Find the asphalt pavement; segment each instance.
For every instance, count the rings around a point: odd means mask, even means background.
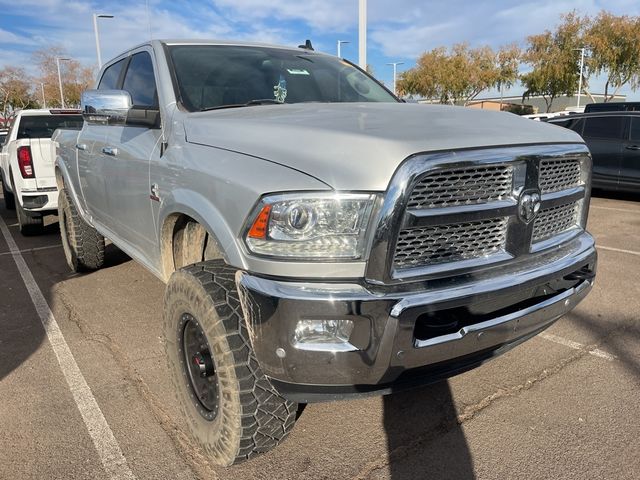
[[[0,225],[10,237],[9,242],[0,234],[0,479],[102,479],[119,478],[160,479],[440,479],[640,479],[640,197],[594,197],[588,225],[599,246],[599,266],[596,285],[585,301],[544,333],[479,368],[432,386],[394,395],[306,406],[292,434],[280,447],[249,462],[226,469],[211,465],[182,429],[165,363],[161,325],[164,284],[113,246],[108,246],[105,269],[85,275],[71,274],[65,264],[56,217],[48,217],[44,236],[21,237],[15,214],[0,207]],[[44,302],[32,301],[38,291],[44,296]]]

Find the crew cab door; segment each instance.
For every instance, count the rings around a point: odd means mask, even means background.
[[[640,116],[631,116],[630,121],[629,135],[623,146],[619,185],[620,189],[635,191],[640,193]]]
[[[85,122],[84,126],[78,138],[76,146],[78,153],[77,157],[79,182],[80,188],[77,194],[82,196],[86,210],[94,220],[101,224],[106,225],[111,224],[110,210],[107,195],[107,187],[111,182],[106,171],[112,159],[104,154],[103,150],[106,146],[106,138],[113,126]],[[108,90],[117,89],[129,58],[125,58],[114,63],[105,69],[98,86],[98,90]]]
[[[587,118],[583,132],[583,137],[588,146],[593,158],[593,185],[598,188],[617,189],[621,164],[623,138],[626,127],[626,117],[619,115],[605,115]]]
[[[153,219],[150,194],[149,171],[150,161],[159,159],[161,132],[160,127],[127,126],[109,126],[103,150],[104,173],[107,180],[106,196],[111,220],[107,227],[142,255],[150,259],[157,248],[155,223]],[[134,108],[158,109],[158,99],[153,60],[150,50],[144,48],[132,54],[125,70],[121,89],[129,92]]]

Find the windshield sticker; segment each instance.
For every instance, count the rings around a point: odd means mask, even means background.
[[[310,73],[305,69],[287,69],[287,72],[292,75],[310,75]]]
[[[287,95],[287,83],[285,78],[281,74],[278,84],[274,86],[274,94],[275,100],[281,103],[285,102]]]

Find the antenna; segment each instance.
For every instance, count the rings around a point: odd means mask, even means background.
[[[314,51],[314,49],[312,45],[311,40],[307,39],[304,45],[299,45],[298,48]]]
[[[146,11],[147,23],[149,36],[149,40],[153,39],[152,38],[152,34],[150,17],[149,10],[149,1],[147,0],[145,0]]]

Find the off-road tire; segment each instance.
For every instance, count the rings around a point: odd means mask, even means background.
[[[59,191],[58,206],[58,214],[61,237],[65,257],[70,268],[75,272],[92,271],[101,268],[104,262],[105,238],[95,229],[86,223],[81,217],[65,189]]]
[[[17,201],[16,206],[16,210],[20,233],[25,236],[30,236],[42,234],[44,230],[44,223],[42,215],[34,216],[29,216],[22,206]]]
[[[15,197],[12,192],[9,192],[6,188],[4,181],[2,183],[2,190],[5,207],[8,210],[15,210],[16,208],[15,201]]]
[[[164,303],[164,328],[167,359],[178,403],[187,422],[189,432],[215,464],[226,466],[241,462],[273,448],[283,441],[293,427],[296,419],[297,404],[283,398],[264,375],[253,353],[235,284],[236,269],[229,267],[221,260],[211,260],[189,266],[175,272],[168,282]],[[182,348],[183,323],[185,315],[191,315],[199,321],[211,350],[217,376],[219,399],[217,414],[214,419],[205,419],[197,409],[198,404],[186,372],[185,357]]]

